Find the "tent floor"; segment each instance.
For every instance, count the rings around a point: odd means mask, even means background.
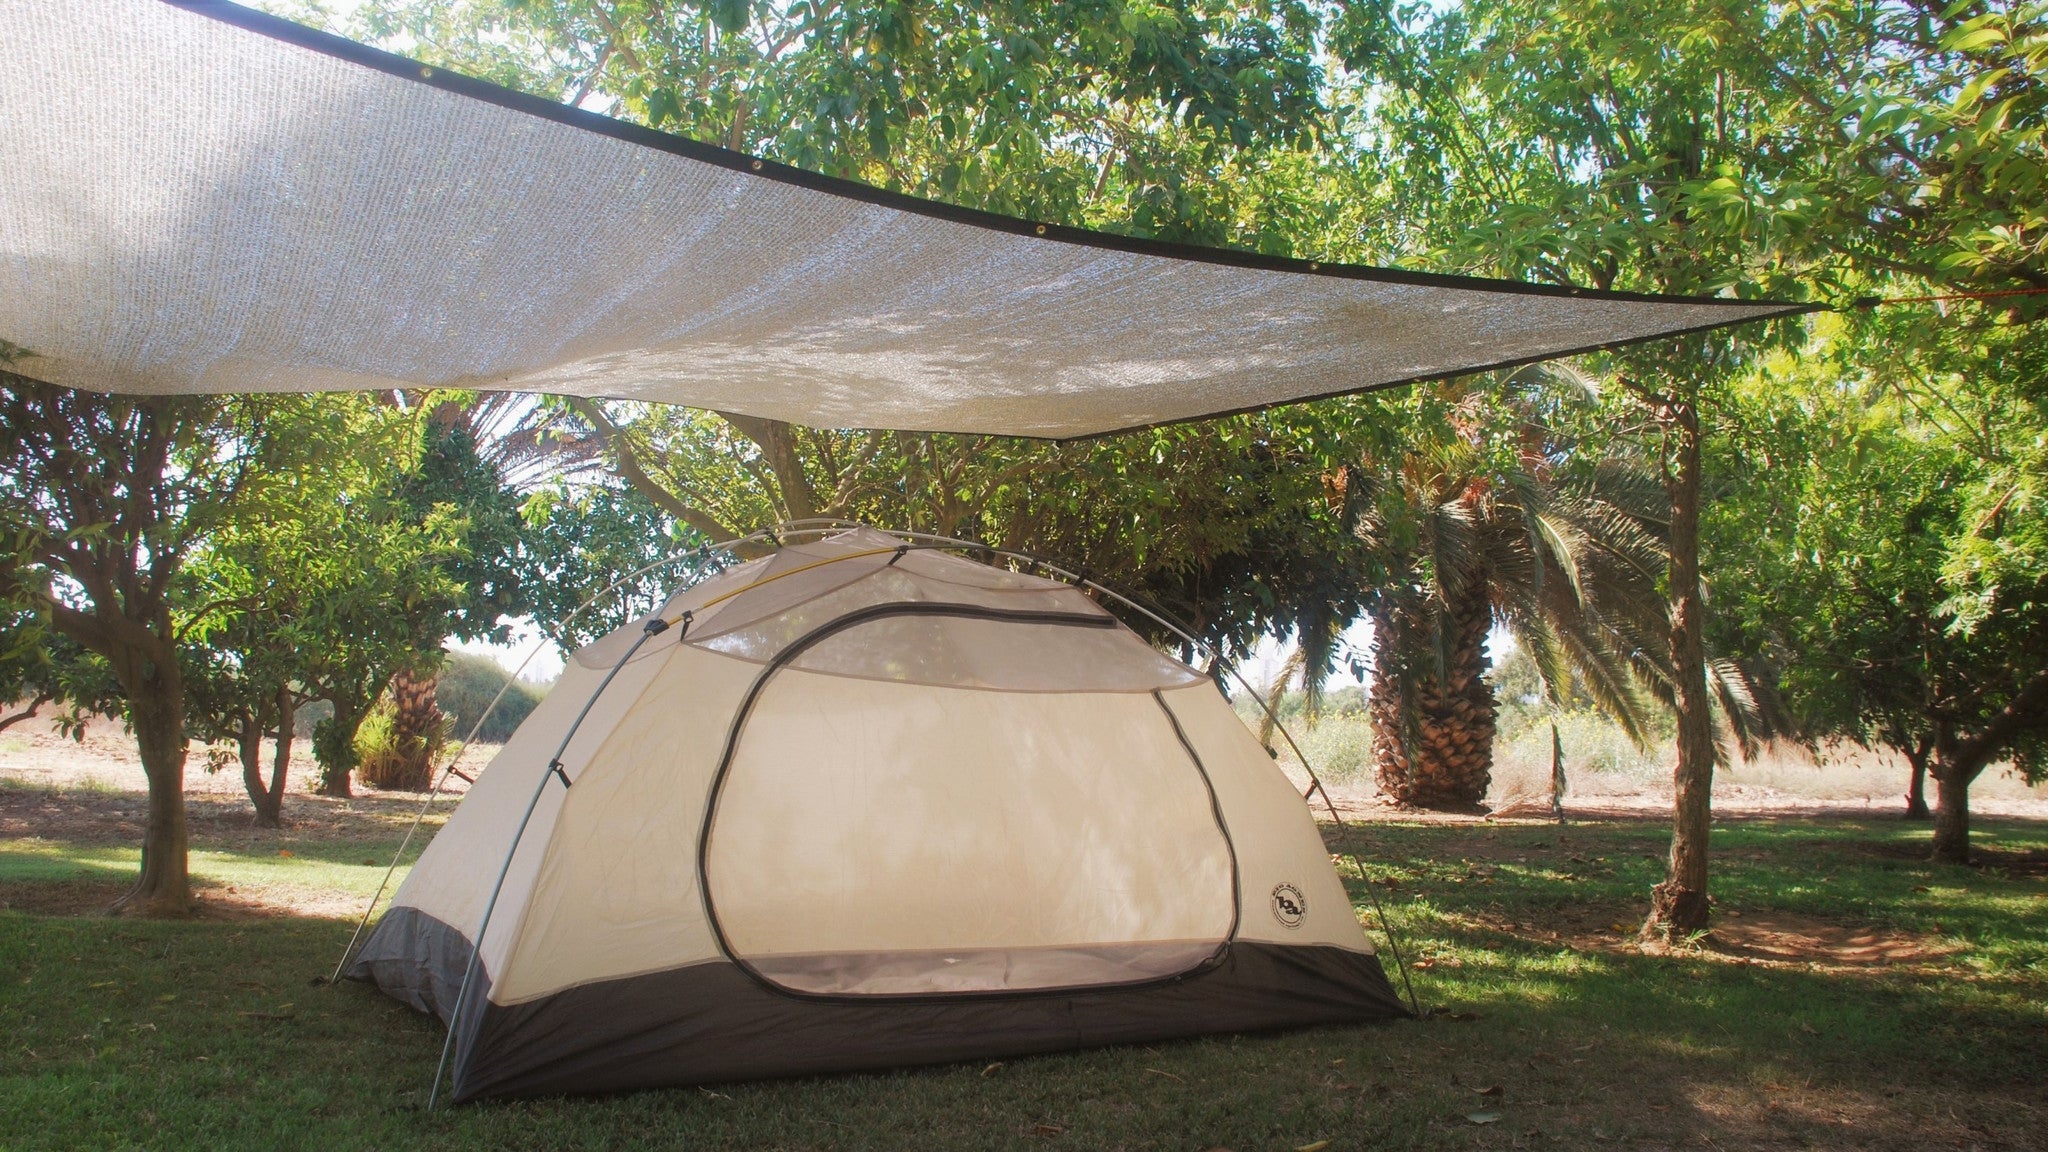
[[[1120,988],[906,998],[813,998],[772,989],[729,960],[583,985],[514,1006],[489,1003],[487,990],[473,987],[457,1050],[454,1098],[599,1092],[993,1058],[1212,1033],[1379,1020],[1407,1015],[1375,955],[1338,948],[1239,941],[1228,946],[1214,963],[1179,978]],[[470,946],[453,928],[402,906],[386,916],[350,973],[421,1009],[448,1017]]]

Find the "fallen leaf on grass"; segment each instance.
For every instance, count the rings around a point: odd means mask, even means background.
[[[114,981],[104,981],[88,984],[89,989],[99,989],[116,986],[118,982]]]
[[[1465,1119],[1476,1125],[1482,1125],[1496,1123],[1502,1118],[1498,1112],[1475,1112],[1466,1115]]]
[[[1317,1141],[1297,1147],[1294,1152],[1322,1152],[1330,1146],[1331,1141],[1326,1139]]]
[[[294,853],[289,850],[279,849],[278,856],[285,858],[290,858],[294,856]]]
[[[1064,1131],[1064,1127],[1053,1124],[1040,1123],[1029,1126],[1026,1134],[1049,1138],[1061,1135]]]
[[[1483,1087],[1475,1087],[1473,1090],[1477,1095],[1491,1097],[1499,1097],[1502,1093],[1502,1088],[1499,1084]]]
[[[980,1075],[984,1078],[991,1077],[1004,1066],[1002,1062],[996,1062],[988,1065],[981,1071]]]

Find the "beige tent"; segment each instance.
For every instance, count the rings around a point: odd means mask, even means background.
[[[455,1096],[601,1090],[995,1056],[1214,1031],[1385,1018],[1402,1012],[1300,795],[1206,676],[1156,652],[1077,587],[854,529],[742,564],[671,599],[648,628],[629,626],[575,653],[558,685],[488,768],[423,855],[349,972],[451,1022]]]

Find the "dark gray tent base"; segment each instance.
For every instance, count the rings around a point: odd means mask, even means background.
[[[1293,946],[1241,941],[1230,944],[1213,964],[1177,980],[1091,991],[864,1002],[797,997],[768,989],[731,962],[719,961],[577,987],[510,1008],[486,1003],[482,989],[473,989],[457,1047],[454,1099],[611,1091],[994,1058],[1204,1034],[1380,1020],[1408,1016],[1376,957],[1326,946]],[[388,913],[348,974],[447,1021],[470,946],[454,928],[402,906]]]

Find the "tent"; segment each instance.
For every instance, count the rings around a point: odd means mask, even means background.
[[[0,0],[0,55],[0,339],[27,351],[9,369],[60,385],[143,394],[460,387],[665,401],[815,426],[1076,437],[1442,377],[1804,311],[1785,302],[1598,291],[1203,248],[991,214],[835,179],[580,110],[399,57],[220,0]]]
[[[485,770],[411,872],[348,972],[450,1023],[454,1097],[597,1091],[1001,1056],[1212,1032],[1381,1019],[1404,1014],[1300,795],[1207,676],[1159,653],[1073,583],[996,567],[858,527],[787,545],[677,593],[644,625],[629,625],[575,652],[556,687]]]

